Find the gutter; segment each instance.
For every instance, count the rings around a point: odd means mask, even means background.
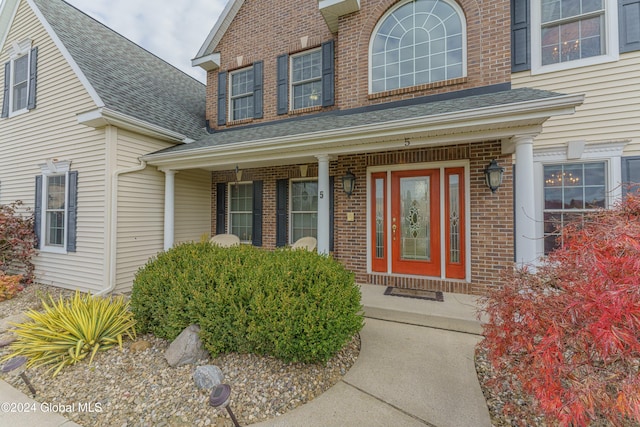
[[[107,278],[106,282],[108,286],[94,295],[98,296],[103,296],[112,293],[116,285],[116,272],[117,250],[117,235],[118,205],[117,201],[118,195],[118,179],[120,175],[141,171],[145,169],[147,165],[146,161],[140,160],[140,164],[129,168],[116,169],[112,174],[112,186],[109,221],[110,227],[108,262]]]

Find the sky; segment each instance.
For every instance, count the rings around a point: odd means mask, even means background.
[[[206,72],[199,67],[192,67],[191,62],[202,45],[221,13],[228,0],[65,0],[69,3],[159,57],[204,83],[206,78]]]

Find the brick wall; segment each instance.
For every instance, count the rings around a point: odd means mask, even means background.
[[[361,11],[340,18],[339,30],[336,35],[331,34],[319,10],[317,0],[246,0],[217,48],[221,55],[221,71],[233,70],[259,60],[264,60],[264,119],[248,121],[254,123],[276,120],[289,116],[276,114],[276,57],[284,53],[293,53],[309,48],[318,47],[322,41],[336,39],[336,105],[327,109],[346,109],[456,90],[478,87],[510,81],[510,5],[508,0],[459,0],[467,21],[467,77],[418,87],[393,91],[379,95],[368,96],[368,57],[370,37],[376,24],[388,9],[399,2],[395,0],[361,0]],[[207,78],[207,117],[212,127],[216,128],[217,106],[217,71],[210,71]],[[319,110],[315,109],[301,114],[313,114]]]
[[[335,195],[334,230],[335,246],[333,256],[355,273],[357,282],[412,288],[464,293],[481,294],[489,287],[499,282],[501,270],[512,266],[514,255],[513,224],[513,204],[511,156],[501,154],[500,142],[482,142],[443,147],[424,148],[387,152],[341,156],[330,163],[330,175],[335,177]],[[367,167],[389,165],[438,162],[451,160],[469,160],[470,185],[469,192],[470,201],[469,210],[471,227],[467,234],[472,250],[467,256],[471,263],[471,281],[430,279],[411,276],[393,276],[367,273],[367,242],[366,175]],[[242,181],[263,180],[263,247],[274,248],[276,235],[276,211],[275,206],[276,180],[286,178],[300,178],[299,164],[278,167],[249,169],[243,171]],[[494,157],[505,169],[503,185],[494,195],[485,185],[483,170]],[[212,235],[216,229],[216,182],[234,182],[234,171],[212,172]],[[341,177],[350,169],[357,177],[354,193],[348,198],[341,188]],[[317,164],[310,164],[307,173],[307,177],[317,177]],[[346,221],[348,212],[355,213],[355,222]]]

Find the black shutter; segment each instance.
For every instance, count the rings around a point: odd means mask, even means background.
[[[222,234],[226,233],[226,203],[227,183],[217,183],[216,188],[216,234]]]
[[[329,250],[330,252],[334,251],[334,189],[335,181],[334,176],[330,176],[329,179]]]
[[[253,118],[259,119],[263,117],[263,61],[253,63],[254,82],[253,95],[254,109]]]
[[[277,61],[277,114],[281,115],[283,114],[287,114],[288,110],[288,96],[289,58],[287,54],[278,56]]]
[[[36,106],[36,98],[37,76],[37,67],[38,47],[31,48],[30,57],[30,63],[28,95],[27,109],[30,110],[34,109]]]
[[[226,112],[227,90],[227,72],[218,72],[218,86],[217,109],[217,124],[220,126],[226,124]]]
[[[36,238],[36,248],[40,248],[41,236],[42,212],[42,200],[43,178],[42,174],[35,177],[35,192],[34,215],[34,231]]]
[[[258,247],[262,246],[262,216],[263,194],[263,181],[253,181],[253,216],[252,229],[253,227],[252,245]]]
[[[325,107],[334,105],[335,100],[334,85],[334,41],[330,40],[322,44],[322,106]]]
[[[619,39],[620,53],[635,51],[640,50],[640,0],[619,0]]]
[[[67,212],[68,210],[67,233],[67,252],[76,252],[77,220],[77,204],[78,182],[78,171],[72,171],[68,173],[69,184],[68,186],[69,190]]]
[[[279,179],[276,183],[276,236],[276,247],[283,247],[287,245],[287,212],[288,190],[288,179]]]
[[[511,0],[511,51],[512,71],[515,72],[528,70],[531,68],[530,57],[530,27],[529,0]]]
[[[640,156],[635,156],[633,157],[626,157],[622,158],[622,183],[623,195],[627,194],[628,190],[627,186],[630,184],[640,184]],[[639,191],[638,187],[634,187],[634,191]]]
[[[9,101],[10,79],[10,69],[11,67],[10,62],[6,62],[4,68],[4,77],[3,98],[3,102],[2,111],[0,117],[4,118],[8,117],[9,111]]]

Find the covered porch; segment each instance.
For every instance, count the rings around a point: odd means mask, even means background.
[[[243,242],[272,249],[290,244],[300,237],[312,234],[318,241],[317,252],[330,253],[355,273],[357,281],[364,283],[477,294],[498,281],[500,270],[514,263],[535,263],[533,160],[533,140],[550,116],[572,113],[583,98],[530,89],[500,90],[481,92],[454,93],[346,111],[338,111],[249,125],[214,133],[205,139],[147,155],[143,159],[165,173],[164,248],[174,245],[176,201],[175,174],[188,170],[205,170],[211,173],[211,234],[236,233]],[[484,170],[494,158],[504,170],[502,187],[494,193],[485,184]],[[352,194],[344,192],[343,179],[356,179]],[[518,159],[514,177],[513,159]]]

